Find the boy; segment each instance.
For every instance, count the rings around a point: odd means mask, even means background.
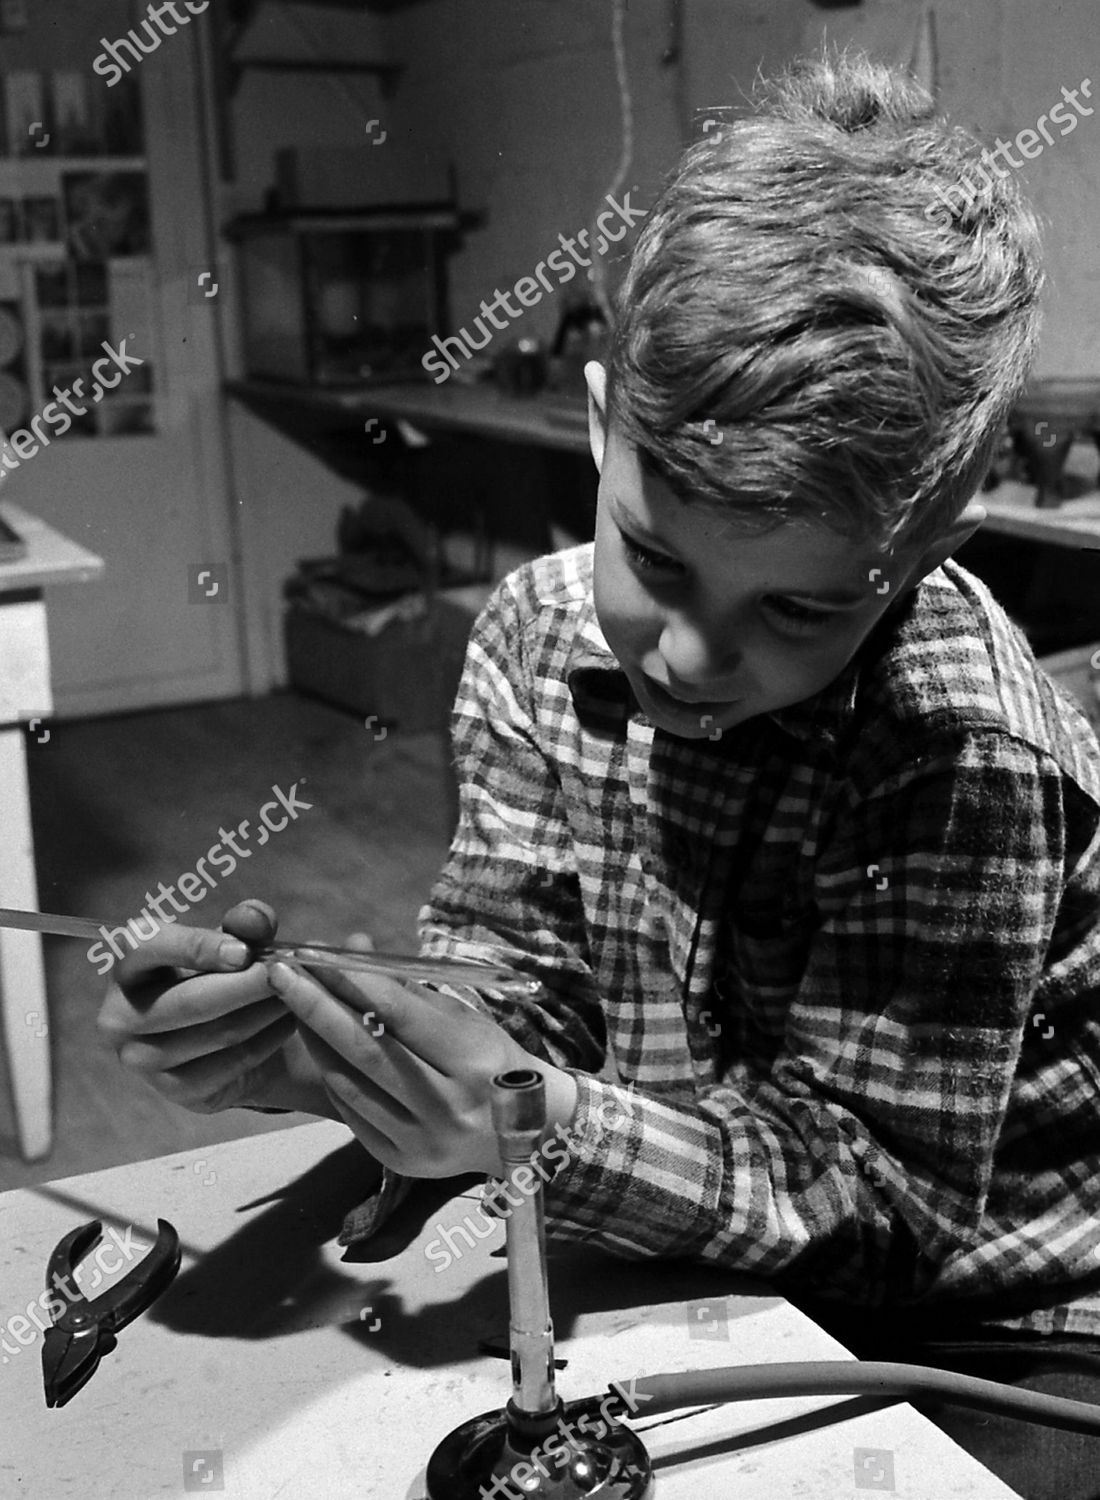
[[[693,145],[643,227],[622,290],[607,371],[589,366],[591,440],[600,478],[595,542],[528,563],[501,583],[475,625],[453,719],[462,808],[451,855],[421,915],[422,952],[490,959],[518,949],[545,983],[545,1000],[517,1005],[481,993],[475,1003],[361,976],[315,979],[281,965],[217,972],[216,935],[173,927],[123,963],[101,1020],[125,1059],[193,1108],[304,1107],[345,1120],[386,1171],[381,1195],[348,1217],[345,1240],[373,1231],[410,1177],[500,1171],[488,1109],[492,1076],[506,1066],[537,1066],[546,1078],[551,1129],[568,1144],[544,1190],[548,1237],[586,1241],[627,1257],[692,1257],[758,1275],[801,1297],[1001,1329],[1100,1334],[1100,1110],[1100,834],[1100,751],[1083,716],[1050,681],[984,586],[948,558],[984,518],[974,496],[1035,348],[1040,277],[1035,222],[1010,183],[978,169],[979,144],[935,122],[919,89],[862,59],[830,58],[777,80],[757,114]],[[253,945],[269,937],[271,913],[248,903],[228,915],[225,928]]]

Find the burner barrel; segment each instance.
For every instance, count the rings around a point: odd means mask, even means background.
[[[517,1069],[497,1075],[493,1081],[492,1118],[504,1171],[509,1208],[506,1223],[513,1406],[527,1416],[549,1416],[558,1410],[554,1379],[553,1331],[549,1309],[542,1182],[530,1162],[542,1143],[546,1125],[545,1081],[535,1069]],[[517,1167],[529,1168],[520,1181],[515,1180]]]

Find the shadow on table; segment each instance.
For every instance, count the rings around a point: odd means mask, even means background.
[[[335,1151],[270,1198],[240,1205],[240,1213],[262,1207],[228,1239],[184,1270],[146,1316],[184,1335],[260,1340],[341,1324],[348,1336],[408,1369],[454,1368],[508,1348],[508,1293],[504,1250],[477,1243],[469,1253],[484,1271],[448,1301],[446,1275],[410,1279],[407,1257],[387,1275],[365,1282],[326,1263],[322,1250],[338,1236],[348,1209],[357,1205],[377,1180],[377,1172],[354,1140]],[[730,1343],[730,1363],[736,1363],[734,1323],[780,1300],[761,1282],[684,1260],[625,1262],[589,1246],[550,1246],[549,1260],[552,1312],[556,1336],[565,1342],[583,1314],[606,1313],[609,1364],[600,1381],[629,1380],[634,1371],[614,1368],[614,1336],[636,1324],[636,1309],[647,1308],[649,1325],[678,1325],[690,1338],[720,1337]],[[346,1251],[345,1264],[388,1266],[418,1239],[430,1219],[461,1193],[474,1212],[480,1199],[480,1178],[471,1177],[418,1183],[378,1234]],[[656,1469],[778,1441],[893,1404],[862,1397],[723,1437],[694,1441],[654,1464]],[[642,1424],[643,1429],[677,1424],[685,1414],[672,1413]],[[405,1306],[401,1288],[411,1288],[418,1304],[414,1311]],[[507,1394],[510,1375],[502,1362],[501,1402]]]
[[[323,1326],[343,1325],[348,1336],[407,1365],[425,1368],[452,1366],[508,1349],[508,1300],[505,1251],[478,1243],[465,1255],[486,1271],[448,1297],[448,1277],[439,1263],[410,1283],[407,1257],[394,1264],[456,1195],[467,1196],[471,1215],[478,1209],[481,1179],[476,1176],[420,1182],[372,1238],[346,1248],[343,1260],[350,1265],[374,1264],[387,1273],[371,1280],[341,1273],[321,1252],[339,1235],[346,1214],[370,1193],[379,1172],[353,1140],[332,1153],[267,1199],[240,1205],[240,1213],[262,1207],[225,1241],[179,1272],[174,1283],[145,1316],[176,1331],[211,1337],[263,1340]],[[692,1298],[697,1310],[710,1299],[747,1298],[746,1304],[724,1304],[725,1321],[762,1309],[776,1298],[758,1282],[686,1261],[624,1262],[588,1246],[549,1246],[552,1313],[557,1337],[568,1338],[579,1316],[599,1312],[621,1313],[623,1329],[635,1323],[630,1310],[652,1306],[652,1322],[680,1322],[691,1336],[706,1337],[704,1326],[688,1330],[683,1306],[669,1305]],[[402,1288],[411,1287],[420,1306],[408,1309]]]

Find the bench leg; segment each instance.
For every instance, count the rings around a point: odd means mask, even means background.
[[[52,1142],[52,1079],[49,1030],[41,936],[32,932],[0,930],[0,1042],[7,1063],[19,1146],[25,1161],[35,1161],[49,1154]],[[21,909],[37,909],[38,903],[23,730],[19,727],[0,730],[0,825],[3,831],[4,857],[0,885],[0,905]]]

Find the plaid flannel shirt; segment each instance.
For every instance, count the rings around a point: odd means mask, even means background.
[[[760,1276],[788,1289],[860,1304],[963,1309],[970,1318],[1039,1331],[1100,1332],[1100,752],[1085,716],[1037,665],[1028,644],[979,580],[949,561],[881,620],[843,673],[816,697],[699,741],[676,738],[647,720],[599,629],[592,601],[592,543],[525,563],[497,586],[472,632],[452,721],[461,817],[448,859],[419,918],[423,955],[491,958],[518,948],[544,983],[544,999],[516,1004],[484,992],[477,1000],[529,1051],[574,1074],[579,1090],[567,1157],[543,1189],[548,1240],[590,1242],[624,1258],[685,1257]],[[408,1184],[388,1169],[379,1195],[346,1218],[344,1243],[374,1232]]]

